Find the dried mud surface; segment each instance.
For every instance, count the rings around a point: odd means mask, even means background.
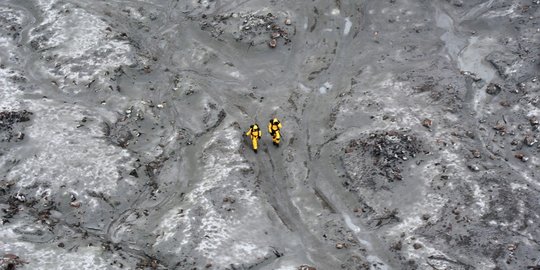
[[[540,269],[540,205],[540,142],[540,0],[493,0],[269,1],[255,0],[141,1],[5,0],[0,5],[0,269],[496,269]],[[284,125],[282,146],[274,148],[268,134],[263,135],[259,152],[255,155],[243,133],[254,121],[264,126],[271,117],[279,117]]]

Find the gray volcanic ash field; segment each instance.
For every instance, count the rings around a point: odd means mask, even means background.
[[[326,0],[300,1],[264,0],[86,0],[2,0],[0,10],[0,269],[279,269],[284,270],[391,269],[540,269],[540,0]],[[274,115],[283,122],[283,142],[279,148],[274,147],[265,131],[258,154],[254,153],[244,132],[256,121],[264,128]]]

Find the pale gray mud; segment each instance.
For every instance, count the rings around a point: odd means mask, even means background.
[[[283,1],[279,0],[151,0],[145,1],[5,0],[0,3],[0,269],[482,269],[540,269],[540,177],[539,173],[540,65],[540,1],[532,0],[370,0]],[[254,154],[244,133],[254,121],[264,128],[274,115],[283,121],[283,142],[279,148],[272,146],[269,134],[264,133],[258,154]]]

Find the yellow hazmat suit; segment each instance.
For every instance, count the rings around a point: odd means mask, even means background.
[[[250,137],[252,141],[252,146],[255,153],[257,153],[258,145],[258,139],[260,139],[262,135],[260,130],[257,124],[253,124],[255,125],[250,126],[250,128],[245,135],[250,136]]]
[[[280,122],[277,118],[274,118],[270,120],[268,126],[268,131],[272,136],[272,140],[274,145],[279,146],[279,145],[281,138],[280,129],[282,128],[282,124]]]

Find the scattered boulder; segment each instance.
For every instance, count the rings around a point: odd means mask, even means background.
[[[471,171],[476,172],[480,171],[480,167],[478,165],[474,164],[470,164],[467,166]]]
[[[491,83],[486,87],[486,93],[490,95],[496,95],[500,93],[502,89],[500,85],[499,84]]]
[[[494,129],[500,132],[504,132],[506,131],[506,127],[505,124],[501,123],[503,122],[498,121],[494,127],[493,125],[493,129]]]
[[[422,125],[427,128],[431,128],[432,124],[432,120],[427,118],[422,121]]]
[[[300,266],[296,269],[301,270],[316,270],[316,268],[305,264],[304,264]]]
[[[533,116],[529,118],[529,123],[530,121],[531,126],[538,126],[540,123],[536,116]]]
[[[528,146],[530,147],[537,143],[537,139],[534,137],[530,135],[526,135],[524,139],[524,143]]]
[[[477,149],[474,149],[470,150],[470,151],[474,158],[480,158],[481,156],[480,151]]]
[[[517,153],[513,156],[516,156],[514,157],[522,161],[523,162],[527,162],[529,159],[530,158],[526,156],[522,153]]]

